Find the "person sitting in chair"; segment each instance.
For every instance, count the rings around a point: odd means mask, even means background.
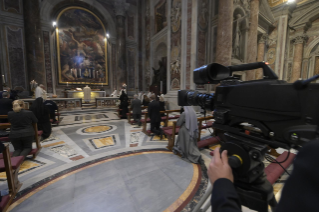
[[[24,102],[21,100],[15,100],[13,103],[13,111],[8,112],[8,119],[11,124],[11,130],[9,136],[9,138],[15,150],[13,154],[13,157],[18,156],[23,156],[25,157],[31,152],[32,148],[32,143],[34,139],[35,133],[34,135],[35,132],[33,128],[32,123],[37,123],[38,121],[34,114],[30,111],[24,110]]]

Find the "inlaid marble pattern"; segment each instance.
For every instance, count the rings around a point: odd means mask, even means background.
[[[60,145],[52,147],[51,146],[50,150],[64,157],[68,157],[67,158],[77,155],[77,152],[69,146],[67,145]]]
[[[114,125],[106,125],[100,124],[102,125],[94,125],[78,129],[76,132],[77,134],[84,135],[97,135],[102,133],[111,132],[117,129],[118,128]]]
[[[74,121],[88,120],[97,119],[107,118],[109,117],[104,114],[96,114],[98,115],[93,115],[77,116],[75,117]]]
[[[89,139],[90,143],[97,149],[103,148],[111,146],[114,146],[116,143],[116,139],[114,135],[113,136],[109,136],[100,138]]]

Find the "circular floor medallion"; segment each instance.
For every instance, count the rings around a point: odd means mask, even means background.
[[[114,125],[93,125],[89,126],[87,126],[79,129],[75,132],[78,134],[83,135],[95,135],[99,134],[106,133],[116,130],[118,128]]]

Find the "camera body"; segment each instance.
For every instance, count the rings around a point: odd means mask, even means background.
[[[278,79],[275,73],[264,63],[255,63],[242,65],[226,67],[219,64],[212,64],[199,68],[194,71],[194,82],[207,84],[211,82],[214,84],[221,83],[216,89],[215,94],[202,94],[197,91],[183,90],[179,91],[178,98],[178,105],[183,106],[195,105],[214,111],[214,115],[215,121],[212,128],[221,130],[252,139],[265,144],[275,147],[282,147],[288,149],[292,146],[299,146],[317,137],[317,128],[319,121],[319,84],[315,83],[308,84],[301,89],[296,88],[295,84],[289,83]],[[256,68],[256,66],[264,69],[264,79],[244,82],[231,77],[232,70],[240,70],[251,67]],[[247,124],[250,124],[250,129],[254,128],[248,136],[247,133]]]

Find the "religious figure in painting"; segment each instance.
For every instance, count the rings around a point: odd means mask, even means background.
[[[70,8],[70,9],[64,11],[60,16],[58,20],[58,37],[59,67],[60,74],[59,75],[59,83],[64,83],[68,82],[71,83],[101,84],[107,85],[108,83],[105,77],[107,73],[106,66],[105,35],[105,31],[104,27],[98,18],[94,15],[86,10]]]

